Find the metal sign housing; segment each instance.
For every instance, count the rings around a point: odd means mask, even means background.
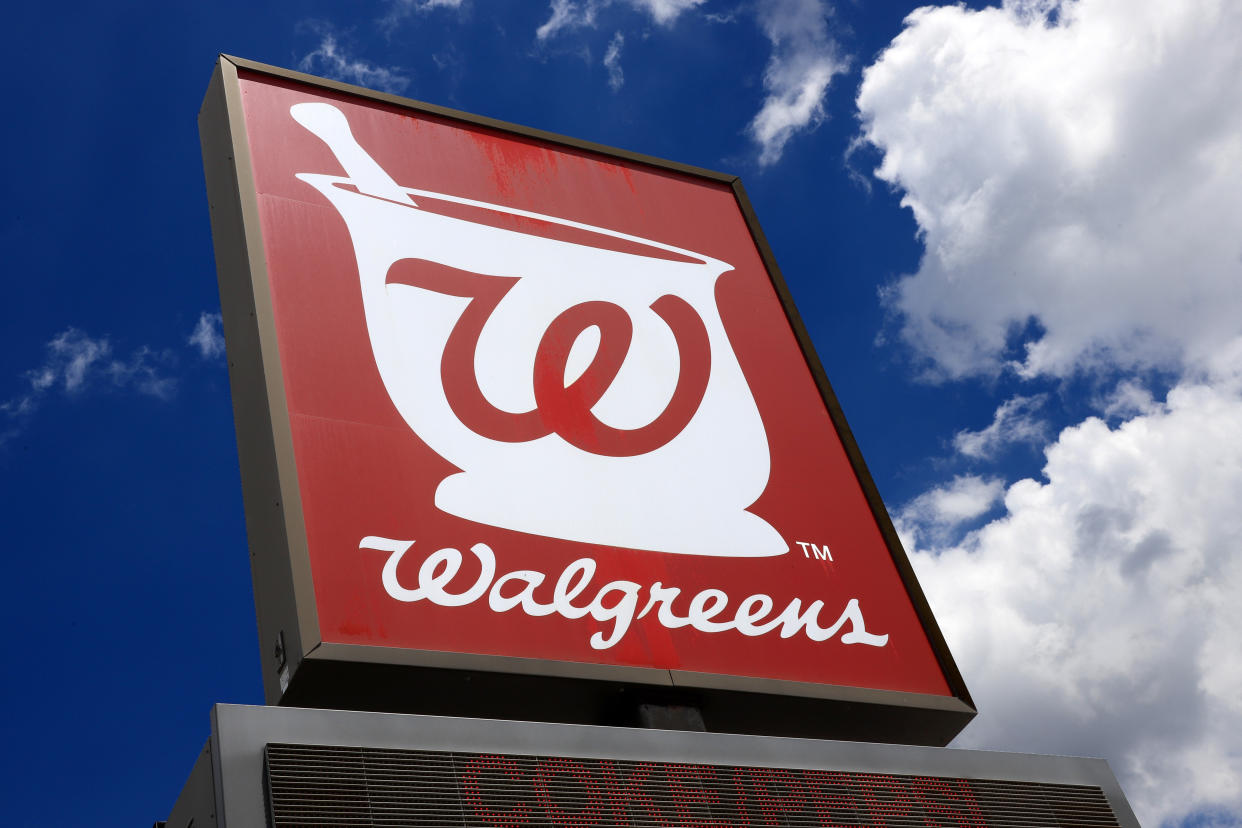
[[[233,58],[221,57],[200,114],[268,702],[604,723],[625,723],[644,704],[695,706],[711,730],[945,744],[974,716],[973,703],[933,618],[737,177],[681,165]]]

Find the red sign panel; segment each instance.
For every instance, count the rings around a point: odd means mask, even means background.
[[[278,350],[319,631],[323,642],[745,677],[954,696],[729,181],[244,71],[238,86]]]

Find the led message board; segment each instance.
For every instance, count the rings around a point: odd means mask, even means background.
[[[1114,828],[1120,825],[1101,787],[1092,785],[865,772],[521,755],[375,749],[321,745],[268,744],[264,753],[272,828],[306,825],[309,817],[335,825],[374,825],[371,814],[381,813],[386,824],[417,824],[421,826],[602,826],[675,826],[689,828],[736,828],[740,826],[782,826],[786,828],[968,828],[1036,826],[1040,828]]]
[[[700,707],[709,727],[946,743],[969,719],[973,708],[736,179],[224,57],[200,114],[269,700],[290,704],[389,705],[396,697],[406,709],[600,720],[623,693]],[[497,708],[506,687],[562,713]],[[524,677],[525,684],[487,684],[499,674]]]

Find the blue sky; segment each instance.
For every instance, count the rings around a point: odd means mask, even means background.
[[[844,0],[536,0],[394,0],[248,4],[223,3],[26,5],[10,13],[3,219],[7,301],[0,304],[0,452],[6,564],[0,615],[7,639],[5,824],[140,824],[166,815],[206,734],[211,703],[262,701],[232,417],[195,117],[217,53],[224,52],[741,176],[879,487],[982,713],[957,745],[1107,757],[1145,825],[1242,825],[1242,554],[1242,51],[1242,6],[1222,0],[1029,0],[920,9],[909,3]]]

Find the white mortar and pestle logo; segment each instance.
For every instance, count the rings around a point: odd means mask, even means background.
[[[383,385],[405,422],[426,445],[461,470],[439,482],[434,505],[447,513],[484,524],[559,539],[671,553],[739,557],[782,555],[789,547],[772,525],[746,510],[764,491],[771,467],[762,420],[719,317],[714,297],[715,280],[733,266],[698,253],[570,220],[398,185],[356,141],[342,112],[328,103],[304,103],[291,106],[291,116],[330,148],[348,175],[297,174],[331,203],[343,219],[353,242],[369,339]],[[560,238],[499,226],[518,217],[529,227],[553,227]]]

